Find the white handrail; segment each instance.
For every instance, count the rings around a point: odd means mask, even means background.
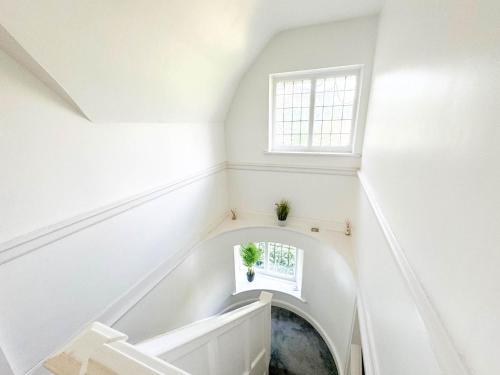
[[[270,358],[271,320],[270,318],[272,293],[262,292],[259,301],[228,313],[203,320],[156,337],[137,345],[132,345],[126,342],[127,336],[100,323],[93,323],[60,351],[45,362],[45,367],[56,375],[182,375],[197,374],[196,368],[189,372],[171,363],[188,358],[191,364],[202,359],[189,356],[196,356],[196,350],[205,345],[209,354],[218,356],[222,358],[207,358],[211,368],[204,369],[203,374],[221,374],[224,354],[239,345],[242,374],[266,374]],[[217,340],[226,333],[241,334],[243,331],[247,340],[257,344],[250,347],[251,343],[239,340],[235,345],[225,346]],[[260,328],[252,331],[251,325],[254,320]]]
[[[136,345],[137,349],[146,354],[157,357],[182,368],[193,374],[212,375],[230,374],[235,375],[260,375],[267,374],[270,359],[271,343],[271,306],[272,294],[268,292],[262,292],[258,301],[221,315],[206,319],[150,339]]]
[[[204,336],[216,334],[218,330],[226,330],[232,325],[236,325],[240,323],[250,315],[261,310],[270,304],[272,298],[272,294],[268,292],[261,292],[259,300],[255,302],[226,313],[206,319],[202,320],[158,336],[146,340],[137,344],[137,348],[142,351],[156,355],[170,351]]]
[[[188,373],[154,357],[145,358],[145,355],[126,342],[127,336],[115,330],[100,323],[95,322],[86,329],[68,344],[58,353],[45,362],[44,366],[56,375],[126,375],[188,375]],[[129,349],[126,353],[121,349],[125,347]]]

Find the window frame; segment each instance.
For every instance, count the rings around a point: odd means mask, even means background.
[[[298,267],[299,259],[299,255],[300,249],[295,246],[289,244],[285,244],[280,242],[268,241],[260,241],[255,244],[263,250],[264,254],[263,258],[264,266],[263,268],[255,267],[254,268],[256,272],[267,275],[272,277],[294,282],[298,281],[297,280]],[[282,246],[286,246],[291,247],[295,249],[295,261],[294,272],[293,276],[278,272],[274,272],[268,268],[269,264],[269,243],[278,244]],[[264,250],[260,246],[260,244],[264,244]]]
[[[354,154],[358,126],[359,104],[361,96],[364,64],[354,65],[299,71],[269,74],[269,109],[268,132],[268,152],[289,153],[333,154]],[[357,76],[353,106],[353,112],[351,138],[350,145],[329,147],[323,146],[312,146],[314,119],[314,114],[316,87],[316,83],[317,79],[341,76],[348,74]],[[309,120],[308,146],[282,145],[278,146],[274,144],[275,112],[275,108],[274,104],[276,92],[276,85],[279,80],[296,80],[311,79],[311,88],[309,108]]]
[[[301,273],[303,257],[303,250],[293,245],[274,241],[258,241],[253,243],[263,250],[263,260],[264,267],[262,268],[255,266],[253,268],[256,273],[261,274],[290,283],[297,284],[301,281]],[[282,273],[274,272],[268,268],[269,256],[269,243],[278,244],[295,248],[295,257],[294,276]],[[240,252],[241,244],[233,245],[235,260],[235,273],[246,272],[241,259]],[[264,250],[260,246],[261,243],[265,244]]]

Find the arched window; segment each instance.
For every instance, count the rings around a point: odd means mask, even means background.
[[[236,293],[248,290],[261,289],[278,290],[292,295],[301,299],[302,271],[302,267],[304,255],[302,250],[292,245],[269,241],[269,242],[260,241],[255,243],[262,251],[261,257],[254,267],[255,277],[254,281],[248,281],[246,275],[247,269],[243,264],[240,254],[241,245],[234,245],[234,252],[235,276]]]

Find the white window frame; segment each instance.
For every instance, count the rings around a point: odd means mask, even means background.
[[[280,73],[270,74],[269,79],[269,113],[268,136],[268,152],[310,153],[313,154],[324,153],[337,154],[353,154],[356,140],[358,125],[359,104],[361,95],[363,74],[364,65],[350,65],[346,66],[328,68]],[[352,124],[351,141],[349,146],[340,146],[332,147],[312,146],[313,129],[316,80],[321,78],[338,76],[347,74],[357,76],[356,83],[356,92],[353,103],[353,115]],[[308,146],[275,145],[273,140],[274,130],[275,107],[274,103],[276,91],[276,85],[278,81],[285,79],[296,80],[307,79],[311,80],[310,104],[309,111],[309,135]]]
[[[299,258],[299,253],[301,250],[295,246],[278,242],[270,241],[261,241],[256,243],[258,247],[262,242],[264,245],[264,249],[262,249],[264,252],[264,268],[254,267],[254,270],[259,273],[260,273],[274,277],[295,282],[297,278]],[[269,249],[268,247],[270,242],[295,248],[296,252],[295,256],[295,260],[294,275],[292,276],[278,272],[274,272],[268,268],[269,262]]]
[[[256,273],[266,275],[270,277],[294,283],[301,283],[301,277],[303,257],[303,250],[293,245],[279,242],[271,241],[258,241],[254,243],[259,247],[260,242],[265,244],[263,261],[264,263],[264,268],[259,268],[254,266],[254,270]],[[296,250],[295,262],[294,275],[290,276],[282,273],[274,272],[268,269],[269,253],[268,245],[270,242],[283,245],[294,247]],[[240,253],[240,245],[234,245],[235,263],[235,270],[239,270],[239,272],[245,271],[241,258]]]

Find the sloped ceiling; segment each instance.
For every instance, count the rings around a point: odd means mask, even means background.
[[[71,0],[0,0],[0,23],[10,35],[64,90],[88,118],[95,122],[222,122],[236,86],[241,76],[259,52],[274,34],[284,29],[371,14],[379,11],[382,0]]]

